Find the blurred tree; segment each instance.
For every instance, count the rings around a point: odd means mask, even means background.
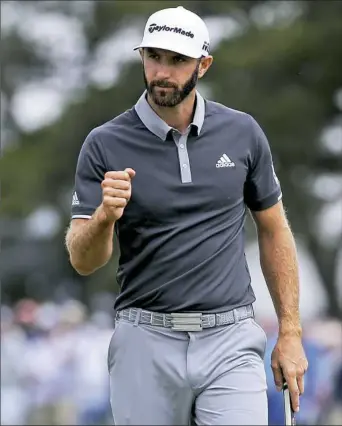
[[[317,228],[317,219],[323,207],[337,199],[323,199],[312,190],[318,177],[325,175],[341,175],[342,163],[336,152],[324,149],[321,139],[322,131],[341,117],[341,106],[336,101],[337,92],[342,90],[342,49],[338,40],[342,39],[342,2],[334,1],[297,2],[273,1],[182,1],[181,4],[205,17],[231,18],[240,30],[214,47],[214,65],[201,84],[209,93],[209,98],[252,114],[264,129],[271,143],[277,172],[282,183],[285,203],[292,226],[297,236],[303,240],[315,261],[329,298],[329,315],[341,315],[337,294],[337,257],[341,238],[337,238],[329,244],[323,241]],[[161,7],[160,2],[152,1],[36,2],[16,2],[16,9],[22,7],[37,14],[52,13],[74,18],[81,23],[85,42],[85,55],[80,61],[84,83],[82,89],[77,88],[61,117],[52,124],[30,133],[23,131],[13,117],[10,103],[19,87],[26,82],[43,80],[55,72],[55,64],[33,41],[27,40],[15,25],[8,25],[3,32],[1,43],[4,47],[2,59],[1,88],[7,107],[2,115],[4,124],[11,128],[14,148],[9,145],[1,167],[3,187],[3,215],[22,219],[42,204],[54,205],[63,218],[63,228],[53,241],[61,250],[60,277],[72,275],[62,244],[64,231],[69,219],[69,206],[76,161],[82,142],[90,130],[132,106],[140,95],[143,88],[142,72],[139,61],[130,61],[120,66],[119,78],[109,87],[101,88],[90,79],[90,70],[99,48],[114,35],[120,35],[125,27],[133,26],[142,31],[147,16]],[[109,265],[89,278],[78,278],[92,289],[98,289],[100,281],[105,289],[111,289],[117,257]],[[163,1],[163,7],[179,5],[180,1]],[[249,223],[249,230],[254,238],[254,233]]]

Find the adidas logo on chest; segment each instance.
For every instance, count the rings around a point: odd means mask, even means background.
[[[216,168],[234,167],[235,167],[235,163],[231,161],[231,159],[225,154],[223,154],[217,162],[216,164]]]

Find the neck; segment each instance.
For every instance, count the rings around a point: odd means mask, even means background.
[[[194,112],[194,108],[196,96],[196,90],[194,89],[180,104],[173,107],[163,107],[155,104],[149,93],[147,97],[148,102],[152,108],[161,119],[166,122],[169,126],[178,130],[182,133],[186,130],[191,123],[193,118]]]

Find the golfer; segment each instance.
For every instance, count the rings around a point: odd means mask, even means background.
[[[288,383],[294,409],[299,409],[299,396],[304,390],[303,377],[308,365],[302,346],[298,296],[298,267],[294,239],[283,209],[281,188],[274,171],[269,143],[258,123],[249,115],[203,98],[196,88],[197,82],[206,74],[213,62],[207,27],[200,17],[182,7],[159,10],[148,19],[141,44],[135,48],[141,59],[146,90],[131,109],[90,131],[81,149],[76,167],[75,188],[72,203],[72,219],[66,237],[71,264],[80,275],[88,275],[107,264],[114,251],[120,255],[117,277],[121,290],[115,304],[115,329],[108,349],[108,365],[111,389],[111,405],[115,425],[188,425],[191,418],[197,425],[264,425],[268,422],[265,372],[263,360],[266,342],[265,332],[254,320],[253,305],[255,299],[245,255],[244,221],[250,210],[257,228],[261,265],[279,321],[279,337],[273,352],[272,365],[276,385],[280,390],[284,380]],[[118,236],[119,246],[113,246],[113,232]]]

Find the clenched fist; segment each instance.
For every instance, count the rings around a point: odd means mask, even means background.
[[[101,209],[104,216],[104,220],[110,222],[114,222],[121,218],[125,208],[131,196],[131,179],[135,176],[135,172],[132,168],[127,168],[123,171],[110,171],[105,174],[104,179],[101,184],[103,196],[102,199]]]

